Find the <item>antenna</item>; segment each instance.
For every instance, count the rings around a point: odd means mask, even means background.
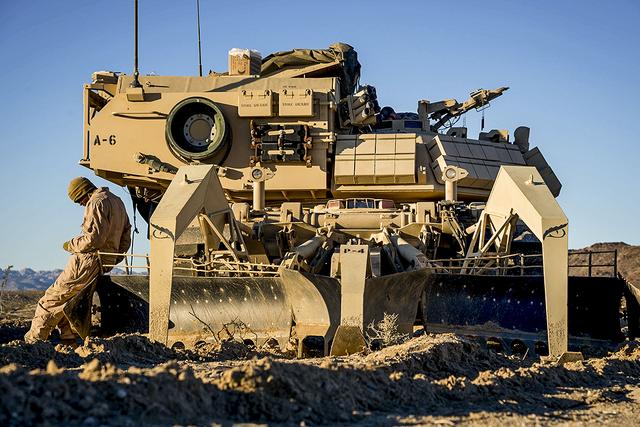
[[[199,72],[199,76],[202,77],[202,63],[201,44],[200,23],[200,6],[199,8],[200,1],[196,0],[197,12],[197,24],[198,46],[198,54]]]
[[[138,79],[139,75],[138,64],[138,0],[134,0],[134,77],[132,82],[130,86],[133,87],[142,87]]]

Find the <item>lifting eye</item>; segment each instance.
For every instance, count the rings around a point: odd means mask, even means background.
[[[251,174],[254,181],[258,181],[262,179],[263,175],[262,169],[256,168],[252,170]]]
[[[228,150],[228,126],[220,108],[213,102],[208,99],[199,97],[194,97],[183,100],[172,109],[168,116],[166,126],[166,139],[171,150],[179,156],[187,160],[206,160]]]

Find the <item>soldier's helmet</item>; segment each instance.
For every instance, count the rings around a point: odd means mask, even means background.
[[[71,200],[75,203],[79,203],[84,197],[94,191],[96,187],[90,180],[84,177],[76,177],[70,181],[68,188],[68,195]]]

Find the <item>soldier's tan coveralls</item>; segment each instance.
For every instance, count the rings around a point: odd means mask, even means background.
[[[108,188],[104,187],[94,190],[85,208],[82,230],[82,234],[69,241],[68,251],[72,253],[66,266],[53,284],[46,291],[43,297],[39,300],[30,329],[24,337],[27,342],[47,339],[51,331],[58,325],[62,339],[72,339],[76,336],[63,312],[65,304],[87,286],[91,285],[101,272],[97,251],[115,253],[125,253],[129,248],[131,241],[131,227],[125,207],[121,199],[109,192]],[[123,257],[102,256],[102,263],[116,265]],[[104,273],[111,268],[103,268]]]

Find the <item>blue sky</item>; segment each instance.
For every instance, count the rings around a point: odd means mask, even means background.
[[[564,185],[559,201],[570,220],[570,246],[576,248],[600,241],[621,241],[640,245],[638,176],[640,100],[640,1],[410,1],[396,2],[354,1],[201,1],[201,14],[204,70],[226,71],[227,53],[231,47],[254,48],[266,54],[293,48],[323,48],[338,40],[355,46],[363,67],[361,82],[376,86],[380,101],[401,111],[415,111],[419,99],[437,100],[454,97],[462,101],[474,88],[512,87],[485,112],[487,128],[514,129],[521,124],[531,127],[531,145],[538,145]],[[93,70],[132,71],[133,0],[95,1],[0,1],[0,145],[2,152],[0,172],[0,268],[10,264],[38,269],[62,268],[67,260],[61,244],[78,233],[83,210],[66,197],[66,185],[72,177],[93,172],[76,165],[82,154],[82,84],[89,82]],[[195,25],[195,1],[140,0],[140,64],[141,74],[190,75],[197,74],[197,51]],[[481,116],[474,111],[465,119],[471,135],[478,135]],[[96,178],[124,198],[125,191]]]

